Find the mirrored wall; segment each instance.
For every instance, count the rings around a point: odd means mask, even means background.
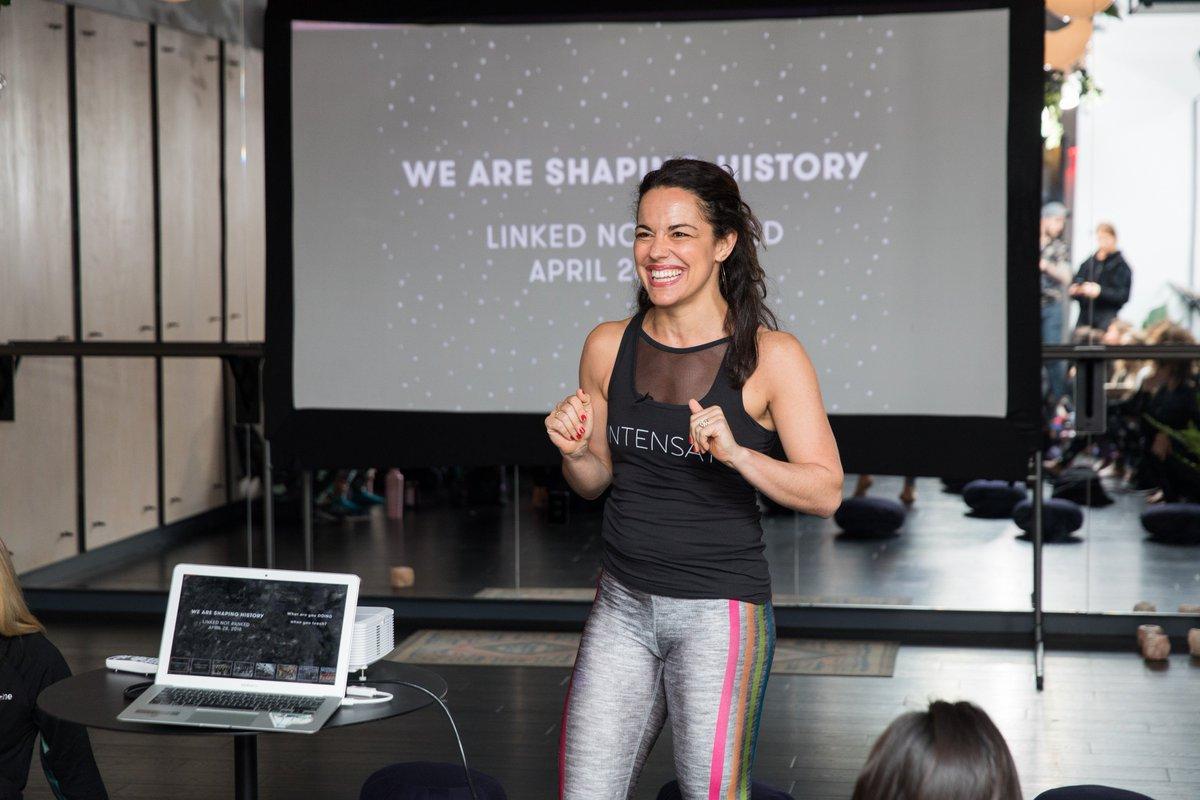
[[[249,564],[358,573],[367,597],[590,600],[601,558],[604,498],[587,502],[570,491],[556,466],[430,467],[403,463],[335,465],[306,474],[278,463],[268,477],[260,425],[248,424],[234,360],[213,357],[22,357],[16,367],[14,419],[0,424],[0,530],[28,587],[164,591],[176,562]],[[90,9],[31,0],[0,9],[0,147],[18,147],[1,176],[0,216],[21,222],[5,229],[4,252],[19,253],[0,293],[0,341],[254,343],[263,340],[264,277],[262,52],[243,36],[224,39]],[[1093,36],[1085,79],[1076,74],[1057,90],[1062,129],[1047,132],[1043,199],[1053,205],[1043,214],[1041,327],[1045,344],[1193,344],[1200,291],[1195,274],[1198,116],[1200,16],[1156,14],[1105,20]],[[1050,362],[1046,371],[1046,496],[1045,606],[1050,611],[1127,612],[1143,601],[1165,612],[1200,602],[1200,544],[1189,542],[1187,510],[1176,524],[1183,534],[1151,534],[1142,515],[1200,498],[1200,423],[1194,360],[1132,356],[1100,363],[1104,411],[1082,420],[1073,361]],[[1021,484],[979,486],[974,475],[847,475],[843,496],[885,500],[900,523],[861,527],[796,513],[759,498],[776,606],[836,605],[1028,612],[1033,583],[1027,488]],[[78,217],[77,251],[55,231],[70,230]],[[270,542],[264,496],[273,497]],[[311,542],[306,539],[306,506],[311,509]]]

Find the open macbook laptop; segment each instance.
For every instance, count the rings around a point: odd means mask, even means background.
[[[181,564],[174,569],[155,682],[117,717],[128,722],[307,733],[317,732],[338,707],[344,695],[360,580],[356,575]]]

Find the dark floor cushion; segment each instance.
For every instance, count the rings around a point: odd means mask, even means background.
[[[1053,498],[1068,500],[1088,507],[1102,507],[1110,505],[1114,502],[1104,489],[1099,475],[1089,467],[1073,467],[1065,470],[1053,480]]]
[[[975,516],[990,518],[1002,518],[1011,517],[1015,505],[1025,498],[1027,493],[1024,487],[1013,482],[996,480],[973,480],[963,488],[963,498]]]
[[[374,772],[365,781],[360,793],[360,800],[471,800],[471,796],[461,764],[426,762],[408,762],[390,765]],[[496,779],[475,770],[470,770],[479,800],[508,800],[505,791]]]
[[[795,800],[792,796],[780,790],[771,787],[757,781],[751,781],[750,800]],[[657,800],[682,800],[682,795],[677,781],[673,780],[662,787],[657,796]]]
[[[1083,512],[1078,504],[1065,500],[1049,499],[1043,501],[1042,520],[1043,538],[1048,541],[1066,538],[1083,525]],[[1028,534],[1032,535],[1034,526],[1033,501],[1028,498],[1021,501],[1014,507],[1012,517],[1018,526]]]
[[[1164,542],[1186,544],[1200,544],[1200,504],[1188,503],[1167,503],[1162,505],[1148,506],[1141,516],[1141,523],[1153,539]]]
[[[890,499],[866,497],[852,497],[845,499],[834,515],[834,520],[839,527],[848,534],[864,536],[892,536],[904,522],[906,511],[903,505]]]
[[[1097,785],[1078,785],[1048,790],[1037,796],[1034,800],[1151,800],[1153,799],[1143,794],[1132,791]]]

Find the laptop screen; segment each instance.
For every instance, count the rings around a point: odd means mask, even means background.
[[[168,665],[170,674],[334,685],[347,597],[347,585],[187,574],[183,575]]]

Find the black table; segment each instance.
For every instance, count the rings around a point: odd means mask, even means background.
[[[255,800],[257,796],[257,731],[251,731],[123,722],[116,717],[131,701],[124,697],[125,689],[134,684],[151,680],[154,676],[144,676],[101,668],[69,677],[46,688],[37,698],[37,707],[50,716],[89,727],[125,732],[158,735],[224,735],[233,737],[235,769],[235,797],[239,800]],[[420,709],[435,702],[427,694],[409,687],[380,684],[379,689],[394,695],[390,702],[341,707],[335,712],[322,729],[353,725],[393,717]],[[447,683],[437,674],[419,667],[381,660],[367,669],[365,685],[393,679],[418,684],[444,699],[447,692]],[[359,672],[352,672],[347,685],[356,685]]]

